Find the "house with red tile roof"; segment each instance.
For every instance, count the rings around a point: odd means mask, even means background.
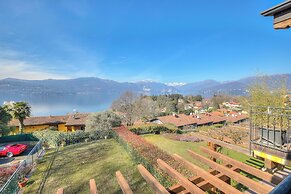
[[[247,115],[240,113],[232,114],[228,114],[226,115],[220,112],[216,111],[215,112],[202,114],[192,114],[188,115],[182,114],[176,114],[165,116],[158,117],[150,122],[153,122],[151,123],[164,124],[168,123],[172,124],[181,129],[188,128],[193,128],[203,126],[207,126],[211,125],[220,124],[225,125],[227,122],[238,123],[242,122],[247,120]]]
[[[172,115],[157,117],[157,119],[153,121],[154,123],[163,124],[169,123],[172,124],[181,129],[186,128],[195,128],[196,126],[196,121],[193,119],[184,114],[174,114]]]
[[[62,131],[69,132],[67,131],[85,130],[85,124],[87,119],[89,115],[88,113],[76,113],[74,114],[69,114],[62,116],[45,116],[33,117],[29,117],[24,120],[24,132],[28,133],[30,132],[47,129],[47,128],[51,127],[55,127],[58,131]],[[14,119],[9,123],[10,126],[14,126],[18,132],[19,124],[18,120]]]
[[[237,124],[244,122],[248,120],[248,116],[245,114],[240,113],[236,113],[232,112],[232,114],[227,114],[226,116],[226,120],[227,122],[231,122]]]
[[[202,114],[196,115],[190,114],[192,115],[178,114],[175,114],[166,116],[158,117],[157,118],[157,119],[152,120],[153,123],[162,124],[170,123],[181,129],[190,128],[195,128],[201,126],[207,126],[215,124],[225,124],[226,120],[226,119],[222,117],[216,116],[209,114]]]

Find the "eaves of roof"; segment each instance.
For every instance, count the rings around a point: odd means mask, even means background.
[[[269,9],[262,12],[261,11],[261,15],[266,16],[273,16],[278,13],[287,9],[291,8],[291,0],[287,0],[283,2],[282,3],[275,6]]]

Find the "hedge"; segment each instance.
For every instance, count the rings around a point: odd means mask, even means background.
[[[162,185],[166,187],[171,187],[169,186],[173,185],[173,181],[162,175],[161,171],[160,171],[155,167],[140,153],[131,145],[127,142],[115,132],[114,134],[114,138],[122,145],[131,156],[137,164],[142,164],[153,176],[157,178]]]
[[[136,125],[129,128],[130,131],[138,135],[143,134],[147,134],[152,133],[159,134],[164,132],[165,133],[173,133],[177,131],[178,129],[174,125],[166,124],[161,125],[157,124],[146,124],[142,125]]]
[[[73,144],[81,142],[96,140],[110,138],[112,138],[112,131],[110,130],[101,130],[89,132],[82,131],[70,132],[62,132],[49,129],[45,129],[47,130],[37,131],[36,131],[31,134],[39,139],[43,138],[42,139],[51,147],[56,147],[62,145],[66,145]]]
[[[17,135],[13,135],[0,137],[0,143],[16,142],[25,141],[36,141],[40,140],[31,134],[19,134]]]
[[[112,130],[115,132],[114,136],[117,140],[117,141],[121,143],[131,155],[137,164],[143,164],[146,169],[165,187],[169,187],[177,182],[160,169],[157,163],[157,159],[161,159],[171,166],[179,172],[189,177],[195,176],[180,163],[178,162],[170,155],[156,146],[148,142],[140,136],[133,133],[123,126],[119,127]]]

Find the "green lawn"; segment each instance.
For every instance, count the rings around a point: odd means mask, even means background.
[[[177,154],[188,160],[201,167],[206,169],[208,167],[207,166],[202,164],[202,163],[195,160],[188,154],[187,150],[189,149],[200,154],[202,154],[202,153],[199,148],[201,146],[206,146],[206,142],[196,142],[198,143],[190,142],[177,141],[175,140],[169,139],[160,135],[148,134],[150,135],[143,135],[143,139],[144,138],[149,142],[153,144],[172,155],[173,154]]]
[[[205,146],[207,145],[205,141],[201,142],[186,142],[173,140],[162,136],[163,135],[155,135],[151,134],[149,135],[144,135],[143,137],[149,142],[157,146],[170,154],[174,154],[175,153],[177,154],[198,166],[206,170],[209,170],[208,166],[200,162],[195,160],[188,154],[187,150],[189,149],[199,154],[206,156],[205,154],[201,152],[200,148],[201,146]],[[257,168],[262,167],[262,163],[258,161],[258,160],[244,154],[225,148],[223,148],[222,153],[232,158],[245,163],[250,164],[255,167]],[[240,184],[238,184],[234,180],[231,184],[238,189],[242,191],[246,190],[247,188]],[[258,181],[259,180],[255,177],[251,175],[241,172],[243,175],[247,176],[256,181]]]
[[[152,193],[152,192],[137,170],[137,166],[122,146],[118,144],[115,140],[111,139],[112,140],[103,140],[92,143],[82,143],[64,147],[60,149],[60,150],[56,157],[44,186],[43,193],[55,193],[58,188],[64,188],[66,193],[74,194],[75,193],[89,193],[89,181],[92,177],[95,179],[99,193],[122,193],[115,177],[115,171],[120,170],[129,183],[132,190],[136,193]],[[37,169],[29,180],[28,184],[23,193],[36,193],[42,178],[53,155],[53,151],[49,151],[44,157],[37,166]]]
[[[200,146],[206,146],[206,142],[205,141],[196,143],[197,142],[185,142],[173,140],[162,136],[163,135],[158,135],[148,134],[150,135],[145,135],[143,136],[146,140],[162,149],[170,154],[174,154],[175,153],[203,168],[206,168],[206,166],[199,162],[191,158],[187,151],[188,149],[192,150],[197,153],[202,155],[206,155],[200,151]],[[222,151],[223,154],[227,155],[232,158],[245,163],[250,164],[249,161],[250,161],[255,164],[252,165],[257,168],[262,167],[262,163],[255,159],[251,157],[241,153],[225,148]]]

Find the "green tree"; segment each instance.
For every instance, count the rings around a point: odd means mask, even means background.
[[[262,76],[258,77],[253,85],[251,85],[250,90],[250,95],[249,104],[253,106],[264,106],[269,107],[267,106],[274,107],[284,107],[285,100],[285,96],[287,95],[286,79],[283,78],[279,80],[272,80],[270,77],[266,76]]]
[[[248,104],[252,106],[253,113],[252,116],[252,122],[260,126],[270,127],[270,125],[277,127],[279,126],[284,128],[288,122],[288,116],[281,118],[277,115],[290,115],[290,111],[284,109],[286,106],[286,94],[287,96],[286,78],[282,77],[276,80],[270,77],[266,76],[258,76],[254,84],[250,88],[250,94]]]
[[[5,103],[4,108],[12,117],[13,118],[18,120],[19,122],[19,132],[22,133],[23,133],[24,125],[24,120],[28,117],[30,117],[31,112],[31,108],[27,102],[8,102],[10,103]]]
[[[198,101],[202,101],[203,99],[204,98],[200,95],[195,95],[197,96],[188,95],[190,96],[185,96],[186,99],[193,102]]]
[[[2,136],[6,135],[11,131],[9,130],[12,128],[8,127],[8,124],[11,119],[11,118],[10,114],[7,113],[4,108],[0,106],[0,135]]]
[[[167,107],[167,105],[170,100],[169,98],[164,95],[159,95],[161,96],[157,96],[156,99],[157,100],[152,99],[155,101],[156,101],[157,105],[158,108],[160,112],[165,112]]]
[[[116,114],[110,111],[105,111],[107,112],[94,113],[90,115],[86,122],[86,126],[85,131],[106,130],[110,130],[114,127],[117,127],[121,125],[121,118]]]
[[[224,102],[231,101],[232,99],[232,97],[225,95],[214,95],[211,99],[211,101],[212,105],[215,110],[219,108],[219,105],[223,103]]]

